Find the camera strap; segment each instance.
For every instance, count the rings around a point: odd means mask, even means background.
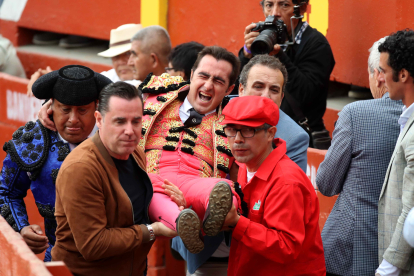
[[[308,124],[308,120],[306,116],[303,113],[299,106],[299,104],[296,100],[291,94],[286,91],[284,93],[284,97],[289,104],[292,109],[293,113],[294,112],[296,119],[295,121],[310,135],[312,131],[311,130]]]

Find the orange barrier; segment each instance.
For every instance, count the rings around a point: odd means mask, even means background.
[[[307,153],[308,160],[307,161],[308,165],[307,166],[307,174],[313,185],[317,194],[319,201],[320,207],[320,211],[319,222],[320,230],[322,231],[324,225],[329,215],[338,196],[336,195],[332,197],[327,197],[323,195],[317,190],[316,181],[316,174],[320,164],[324,160],[327,150],[321,150],[310,148],[308,148]]]

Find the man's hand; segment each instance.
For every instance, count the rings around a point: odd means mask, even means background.
[[[50,67],[49,65],[46,69],[42,69],[40,68],[34,73],[32,75],[27,86],[27,96],[31,97],[33,96],[32,87],[35,81],[41,77],[42,76],[48,73],[52,72],[52,71]]]
[[[271,56],[272,56],[276,55],[280,52],[281,48],[279,44],[277,44],[275,45],[274,46],[273,52],[272,50],[269,54]]]
[[[21,229],[20,233],[24,240],[28,246],[35,254],[39,254],[46,250],[49,246],[48,243],[48,239],[43,233],[40,226],[36,225],[30,225]]]
[[[179,234],[175,231],[169,228],[160,222],[154,222],[156,223],[152,223],[151,225],[153,229],[155,237],[156,236],[163,236],[165,237],[172,238],[178,235]]]
[[[164,183],[162,187],[165,189],[165,193],[170,196],[170,197],[179,207],[180,211],[184,210],[186,207],[186,202],[185,198],[183,194],[179,188],[169,181],[168,180],[164,180]]]
[[[43,105],[38,114],[38,118],[42,125],[47,128],[53,131],[57,131],[57,130],[53,121],[50,120],[49,115],[53,115],[53,111],[51,107],[52,103],[52,99],[50,99],[47,103]]]
[[[224,224],[222,230],[223,231],[233,230],[236,226],[240,218],[240,216],[237,212],[235,205],[233,204],[231,209],[227,215],[225,219]]]
[[[259,32],[252,32],[251,30],[257,26],[255,25],[257,24],[253,23],[249,25],[245,28],[244,37],[244,39],[245,45],[250,52],[251,50],[251,45],[256,38],[259,34]],[[252,54],[247,53],[245,49],[243,49],[244,55],[245,57],[250,59],[252,56]]]

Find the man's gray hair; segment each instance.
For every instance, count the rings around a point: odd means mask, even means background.
[[[244,66],[241,73],[240,74],[239,80],[243,87],[246,87],[248,78],[248,76],[252,67],[256,65],[260,65],[265,66],[271,69],[278,70],[282,73],[284,80],[282,91],[283,93],[285,90],[286,84],[288,80],[288,74],[286,68],[279,60],[279,59],[273,56],[265,55],[256,55]]]
[[[387,36],[383,38],[382,38],[374,43],[372,47],[369,50],[370,54],[368,60],[368,68],[371,75],[371,77],[374,73],[374,69],[378,69],[379,67],[380,53],[378,49],[379,45],[383,43],[387,37]]]
[[[169,35],[166,29],[157,25],[149,26],[142,29],[135,34],[131,39],[131,41],[141,41],[140,50],[141,51],[147,54],[154,53],[160,58],[163,63],[168,64],[168,57],[171,51],[171,43]]]

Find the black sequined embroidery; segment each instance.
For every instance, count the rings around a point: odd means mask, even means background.
[[[29,131],[31,130],[35,127],[35,123],[31,121],[27,122],[24,128],[27,130],[25,131]]]
[[[34,161],[37,159],[39,155],[36,153],[34,152],[30,154],[30,158]]]
[[[164,145],[163,148],[164,150],[171,151],[175,151],[175,147],[173,146],[168,145]]]
[[[167,98],[162,96],[157,96],[157,100],[161,102],[166,102],[167,100]]]
[[[43,150],[43,146],[39,144],[39,145],[36,146],[35,149],[36,152],[41,153]]]
[[[59,150],[58,151],[58,156],[57,160],[60,161],[64,161],[64,160],[69,153],[70,153],[70,149],[68,145],[63,143],[59,145],[57,144],[55,145],[57,145]]]
[[[59,169],[59,168],[57,169],[52,169],[51,177],[53,181],[54,184],[56,184],[56,180],[58,175]]]
[[[156,111],[151,109],[144,109],[143,115],[145,116],[146,115],[154,116],[156,113]]]
[[[27,150],[23,150],[25,151],[22,151],[22,155],[25,159],[26,158],[29,156],[29,152]]]
[[[22,141],[25,143],[29,143],[33,141],[34,137],[34,134],[31,132],[28,132],[24,133],[22,137]]]
[[[4,165],[3,171],[4,169],[4,179],[6,183],[6,184],[10,184],[10,183],[13,178],[16,171],[15,168],[11,167],[10,168],[5,166]]]
[[[36,204],[38,208],[40,215],[45,218],[51,219],[55,219],[54,212],[55,212],[55,208],[53,206],[53,208],[49,205],[47,205],[36,202]]]
[[[227,137],[227,136],[224,131],[220,130],[216,130],[215,133],[218,135],[225,137]]]
[[[4,204],[1,209],[1,215],[15,231],[18,231],[18,228],[15,220],[13,216],[10,208],[8,204]]]
[[[18,139],[23,135],[23,131],[19,129],[15,131],[12,136],[13,140],[17,140]]]
[[[3,146],[3,151],[7,152],[9,146],[9,142],[7,141],[6,141]]]
[[[41,128],[37,127],[33,129],[34,134],[35,133],[39,133],[40,129]]]
[[[233,156],[230,149],[228,149],[222,146],[217,146],[217,150],[228,155],[228,156],[233,157]]]
[[[230,172],[229,168],[224,166],[220,164],[219,165],[218,163],[217,168],[228,174]]]
[[[183,139],[182,142],[189,145],[193,147],[195,147],[196,143],[195,145],[195,142],[188,139]]]
[[[193,155],[194,155],[194,152],[192,148],[185,147],[181,147],[181,150],[186,153]]]
[[[27,148],[26,146],[27,150],[32,151],[35,147],[33,143],[29,143],[31,144],[28,144]]]
[[[179,137],[169,136],[168,135],[165,139],[168,141],[180,142],[179,141]]]

